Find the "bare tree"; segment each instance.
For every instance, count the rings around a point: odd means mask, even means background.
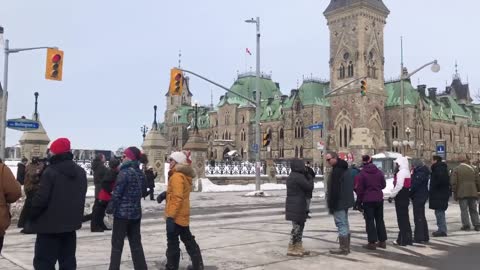
[[[480,102],[480,89],[476,89],[478,90],[474,92],[473,99],[478,102]]]

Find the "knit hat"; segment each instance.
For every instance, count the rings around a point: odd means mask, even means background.
[[[52,142],[50,146],[50,151],[53,155],[57,155],[69,152],[71,151],[71,144],[68,138],[59,138],[58,139]]]
[[[133,146],[128,148],[124,151],[124,155],[131,160],[135,161],[140,159],[141,155],[141,151],[136,147]]]
[[[172,152],[169,158],[172,159],[178,163],[183,164],[187,163],[187,157],[185,153],[181,152]]]

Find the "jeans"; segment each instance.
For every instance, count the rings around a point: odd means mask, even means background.
[[[155,199],[154,196],[154,187],[150,187],[148,191],[148,192],[150,196],[150,200],[154,200]]]
[[[365,222],[366,222],[366,230],[368,237],[368,243],[374,243],[378,241],[381,242],[385,242],[387,239],[387,235],[384,220],[384,201],[378,202],[368,202],[361,204],[363,205]]]
[[[334,211],[333,216],[334,214],[334,218],[335,224],[338,230],[339,236],[343,237],[347,237],[349,234],[350,233],[349,228],[348,214],[348,210],[349,209],[345,210]]]
[[[461,211],[461,217],[462,225],[465,226],[470,226],[469,214],[473,226],[480,226],[479,215],[478,211],[477,210],[477,199],[475,198],[461,198],[463,199],[459,199],[459,203]]]
[[[76,259],[76,231],[72,232],[55,234],[37,234],[34,253],[33,265],[35,269],[44,270],[54,270],[56,262],[58,261],[60,270],[74,270],[77,268]]]
[[[134,264],[134,269],[139,270],[146,270],[147,267],[142,244],[141,241],[141,235],[140,231],[141,219],[133,220],[114,218],[112,233],[112,246],[109,270],[116,270],[120,269],[121,259],[124,244],[125,236],[127,236],[129,241],[133,264]]]
[[[292,224],[291,237],[290,244],[294,245],[295,244],[302,242],[304,227],[305,223],[300,223],[293,221],[292,220]]]
[[[436,219],[438,228],[439,233],[440,232],[447,233],[447,227],[445,214],[445,210],[440,210],[436,209],[435,212]]]
[[[177,224],[173,224],[173,228],[168,228],[167,224],[167,252],[166,250],[167,261],[166,270],[178,270],[179,266],[180,254],[179,241],[179,237],[184,244],[187,251],[191,259],[192,263],[192,269],[196,270],[203,269],[203,262],[201,254],[200,248],[195,240],[195,238],[190,231],[189,226],[184,227]]]
[[[426,199],[413,199],[412,202],[413,208],[414,222],[415,226],[414,231],[414,240],[417,242],[424,242],[422,241],[428,242],[429,240],[429,233],[428,226],[425,215],[425,207]]]

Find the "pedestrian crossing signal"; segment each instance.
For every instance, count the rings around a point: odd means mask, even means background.
[[[366,80],[362,80],[361,83],[361,96],[366,96],[367,88],[367,82]]]
[[[178,96],[182,95],[183,89],[183,83],[184,79],[182,71],[178,69],[174,68],[171,71],[171,77],[170,81],[169,94],[172,96]]]
[[[49,80],[55,80],[60,81],[62,80],[63,70],[63,57],[64,55],[63,51],[59,50],[60,49],[49,48],[47,50],[46,69],[45,78]]]

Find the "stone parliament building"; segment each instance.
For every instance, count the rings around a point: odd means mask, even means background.
[[[262,74],[260,83],[261,99],[261,133],[271,135],[270,148],[260,147],[262,160],[271,159],[278,161],[299,157],[321,165],[323,157],[321,143],[325,143],[327,148],[345,155],[351,154],[357,163],[361,154],[371,154],[386,151],[400,152],[409,156],[429,159],[435,151],[436,142],[442,141],[446,147],[447,161],[457,161],[468,156],[473,161],[480,160],[480,104],[473,104],[468,84],[462,83],[459,73],[454,74],[451,84],[442,90],[421,85],[413,86],[409,79],[389,81],[384,80],[384,28],[389,11],[381,0],[332,0],[324,12],[330,32],[330,81],[324,81],[313,78],[305,78],[300,87],[287,93],[282,92],[279,85],[268,75]],[[166,95],[165,121],[159,125],[160,131],[166,139],[168,152],[182,149],[191,134],[194,119],[196,115],[200,135],[208,142],[207,159],[219,161],[235,149],[242,160],[254,161],[255,108],[246,101],[230,93],[224,94],[216,105],[193,107],[191,89],[187,77],[184,82],[184,90],[181,96]],[[255,73],[239,74],[230,90],[255,100]],[[359,77],[367,77],[368,89],[366,96],[360,95],[360,83],[353,83],[326,97],[325,93]],[[310,131],[307,126],[324,122],[324,128],[328,129],[328,141],[324,136],[323,130]],[[402,107],[401,88],[402,81],[404,86],[404,101]],[[324,110],[328,119],[322,114]]]

